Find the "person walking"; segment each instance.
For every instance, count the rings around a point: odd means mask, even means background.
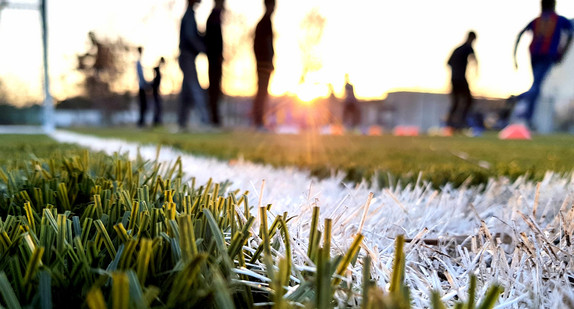
[[[138,53],[138,58],[136,62],[136,70],[138,79],[139,93],[138,91],[139,100],[139,104],[140,110],[138,124],[137,122],[138,127],[145,127],[145,115],[147,111],[147,95],[148,83],[145,78],[142,63],[141,63],[143,51],[143,47],[139,46],[137,49]]]
[[[522,36],[526,32],[532,32],[532,40],[529,47],[531,65],[533,77],[531,88],[527,91],[515,97],[511,96],[509,100],[514,107],[513,113],[513,117],[527,126],[532,130],[534,128],[532,120],[539,97],[542,85],[548,73],[553,65],[560,63],[571,45],[574,29],[572,23],[566,18],[555,13],[556,0],[541,0],[541,14],[533,20],[523,29],[518,34],[514,49],[514,65],[517,70],[518,64],[516,58],[517,49]],[[564,35],[566,41],[561,40]]]
[[[469,61],[472,62],[478,69],[478,62],[472,45],[476,39],[476,33],[473,31],[469,31],[465,42],[454,50],[449,58],[448,63],[451,69],[451,105],[448,114],[446,124],[450,130],[459,130],[467,127],[467,117],[473,101],[468,82],[466,76],[466,72]]]
[[[152,88],[152,92],[154,100],[154,108],[153,125],[158,126],[162,124],[162,100],[160,92],[161,78],[162,77],[161,72],[161,68],[165,63],[164,57],[161,57],[157,65],[154,69],[154,78],[151,84]]]
[[[264,117],[266,101],[268,96],[268,88],[271,74],[274,70],[273,61],[274,54],[273,41],[274,37],[271,16],[274,12],[276,3],[275,0],[264,0],[264,4],[266,9],[264,15],[257,25],[255,32],[254,43],[254,49],[257,66],[258,84],[258,89],[254,100],[252,110],[253,124],[257,130],[264,130]]]
[[[197,70],[195,64],[195,59],[199,53],[205,53],[206,49],[202,38],[197,29],[197,25],[195,17],[194,6],[200,3],[202,0],[188,0],[188,5],[185,13],[181,21],[179,50],[180,48],[179,65],[183,74],[183,78],[180,99],[180,108],[178,116],[178,124],[181,131],[186,131],[191,107],[195,107],[203,118],[201,105],[205,103],[204,102],[203,90],[198,80]]]
[[[224,6],[224,0],[215,0],[213,9],[207,20],[205,39],[208,62],[209,87],[208,90],[208,106],[210,114],[210,120],[213,127],[221,127],[221,121],[218,106],[218,104],[221,93],[222,66],[223,60],[223,51],[222,22],[221,17]]]

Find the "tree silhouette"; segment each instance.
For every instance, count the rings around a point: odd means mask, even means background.
[[[326,18],[322,16],[317,8],[310,10],[300,24],[301,32],[301,36],[299,40],[299,46],[301,51],[302,61],[302,68],[301,83],[305,81],[305,76],[310,72],[314,72],[320,70],[322,67],[321,57],[317,53],[316,48],[319,44],[322,38],[326,22]]]
[[[87,52],[77,56],[78,62],[78,69],[84,76],[83,86],[85,95],[99,108],[104,112],[105,119],[109,120],[111,114],[116,111],[128,108],[129,100],[125,95],[121,95],[120,91],[125,88],[121,81],[126,71],[130,46],[124,42],[121,38],[115,40],[105,39],[98,39],[93,31],[88,33],[91,45]]]

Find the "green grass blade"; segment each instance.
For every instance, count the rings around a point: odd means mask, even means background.
[[[39,274],[39,283],[40,307],[42,309],[53,309],[52,296],[52,292],[51,277],[48,271],[43,270]]]
[[[41,264],[42,264],[41,259],[44,252],[44,248],[39,246],[35,248],[31,257],[27,264],[26,270],[24,278],[24,284],[28,285],[38,270]]]
[[[144,285],[146,280],[148,270],[151,257],[153,253],[152,248],[152,241],[148,239],[144,238],[140,240],[140,249],[137,257],[136,264],[137,276],[141,284]]]
[[[475,297],[477,281],[476,275],[472,274],[470,276],[470,284],[468,292],[468,298],[467,302],[466,309],[474,309],[475,307]]]
[[[0,272],[0,292],[8,309],[20,309],[22,308],[11,285],[5,273],[4,272]]]
[[[404,247],[404,235],[400,235],[396,237],[395,246],[395,254],[393,264],[393,270],[390,285],[389,292],[393,293],[397,293],[400,291],[400,287],[403,285],[405,266],[405,258],[403,249]]]
[[[102,292],[100,288],[92,288],[87,294],[86,298],[86,302],[87,306],[91,309],[107,309],[107,306]]]
[[[130,300],[132,301],[136,308],[148,308],[139,280],[136,274],[133,270],[127,270],[127,277],[129,281],[129,288]]]
[[[332,281],[332,286],[338,286],[341,281],[341,277],[343,277],[346,271],[348,266],[350,265],[351,261],[358,253],[360,249],[360,246],[364,237],[362,234],[357,234],[354,239],[350,247],[338,265],[335,274],[339,277],[335,277]]]
[[[495,285],[490,286],[486,293],[485,297],[477,307],[477,309],[489,309],[494,308],[495,305],[498,299],[500,294],[502,293],[504,289],[500,286],[496,284],[493,284]]]
[[[113,259],[117,253],[115,248],[110,237],[109,236],[105,227],[102,221],[98,219],[94,221],[95,226],[98,232],[103,238],[104,244],[111,258]]]
[[[363,278],[362,285],[362,309],[367,309],[369,304],[369,292],[371,284],[370,273],[371,263],[371,259],[370,255],[366,255],[363,260],[363,270],[362,274]]]
[[[319,213],[320,209],[319,207],[315,207],[313,208],[312,217],[310,231],[309,244],[307,252],[308,257],[312,259],[313,260],[314,253],[317,249],[315,246],[317,243],[315,239],[316,237],[318,227],[319,217]]]
[[[215,271],[213,275],[213,286],[215,297],[215,306],[218,308],[235,308],[233,300],[231,296],[231,293],[227,287],[225,279],[222,276],[219,271]]]
[[[437,291],[435,290],[431,292],[431,301],[432,309],[446,309],[446,307],[442,301],[440,297],[440,293]]]
[[[113,272],[112,275],[112,309],[129,309],[130,295],[130,288],[128,276],[123,272]]]

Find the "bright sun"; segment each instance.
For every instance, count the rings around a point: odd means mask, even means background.
[[[295,93],[298,98],[302,103],[309,104],[316,99],[321,97],[325,97],[327,95],[325,87],[317,83],[303,83],[298,85]]]

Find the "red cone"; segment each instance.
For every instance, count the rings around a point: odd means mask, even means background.
[[[502,139],[525,139],[530,140],[531,138],[531,134],[528,128],[523,124],[511,124],[506,127],[501,131],[499,133],[499,138]]]

